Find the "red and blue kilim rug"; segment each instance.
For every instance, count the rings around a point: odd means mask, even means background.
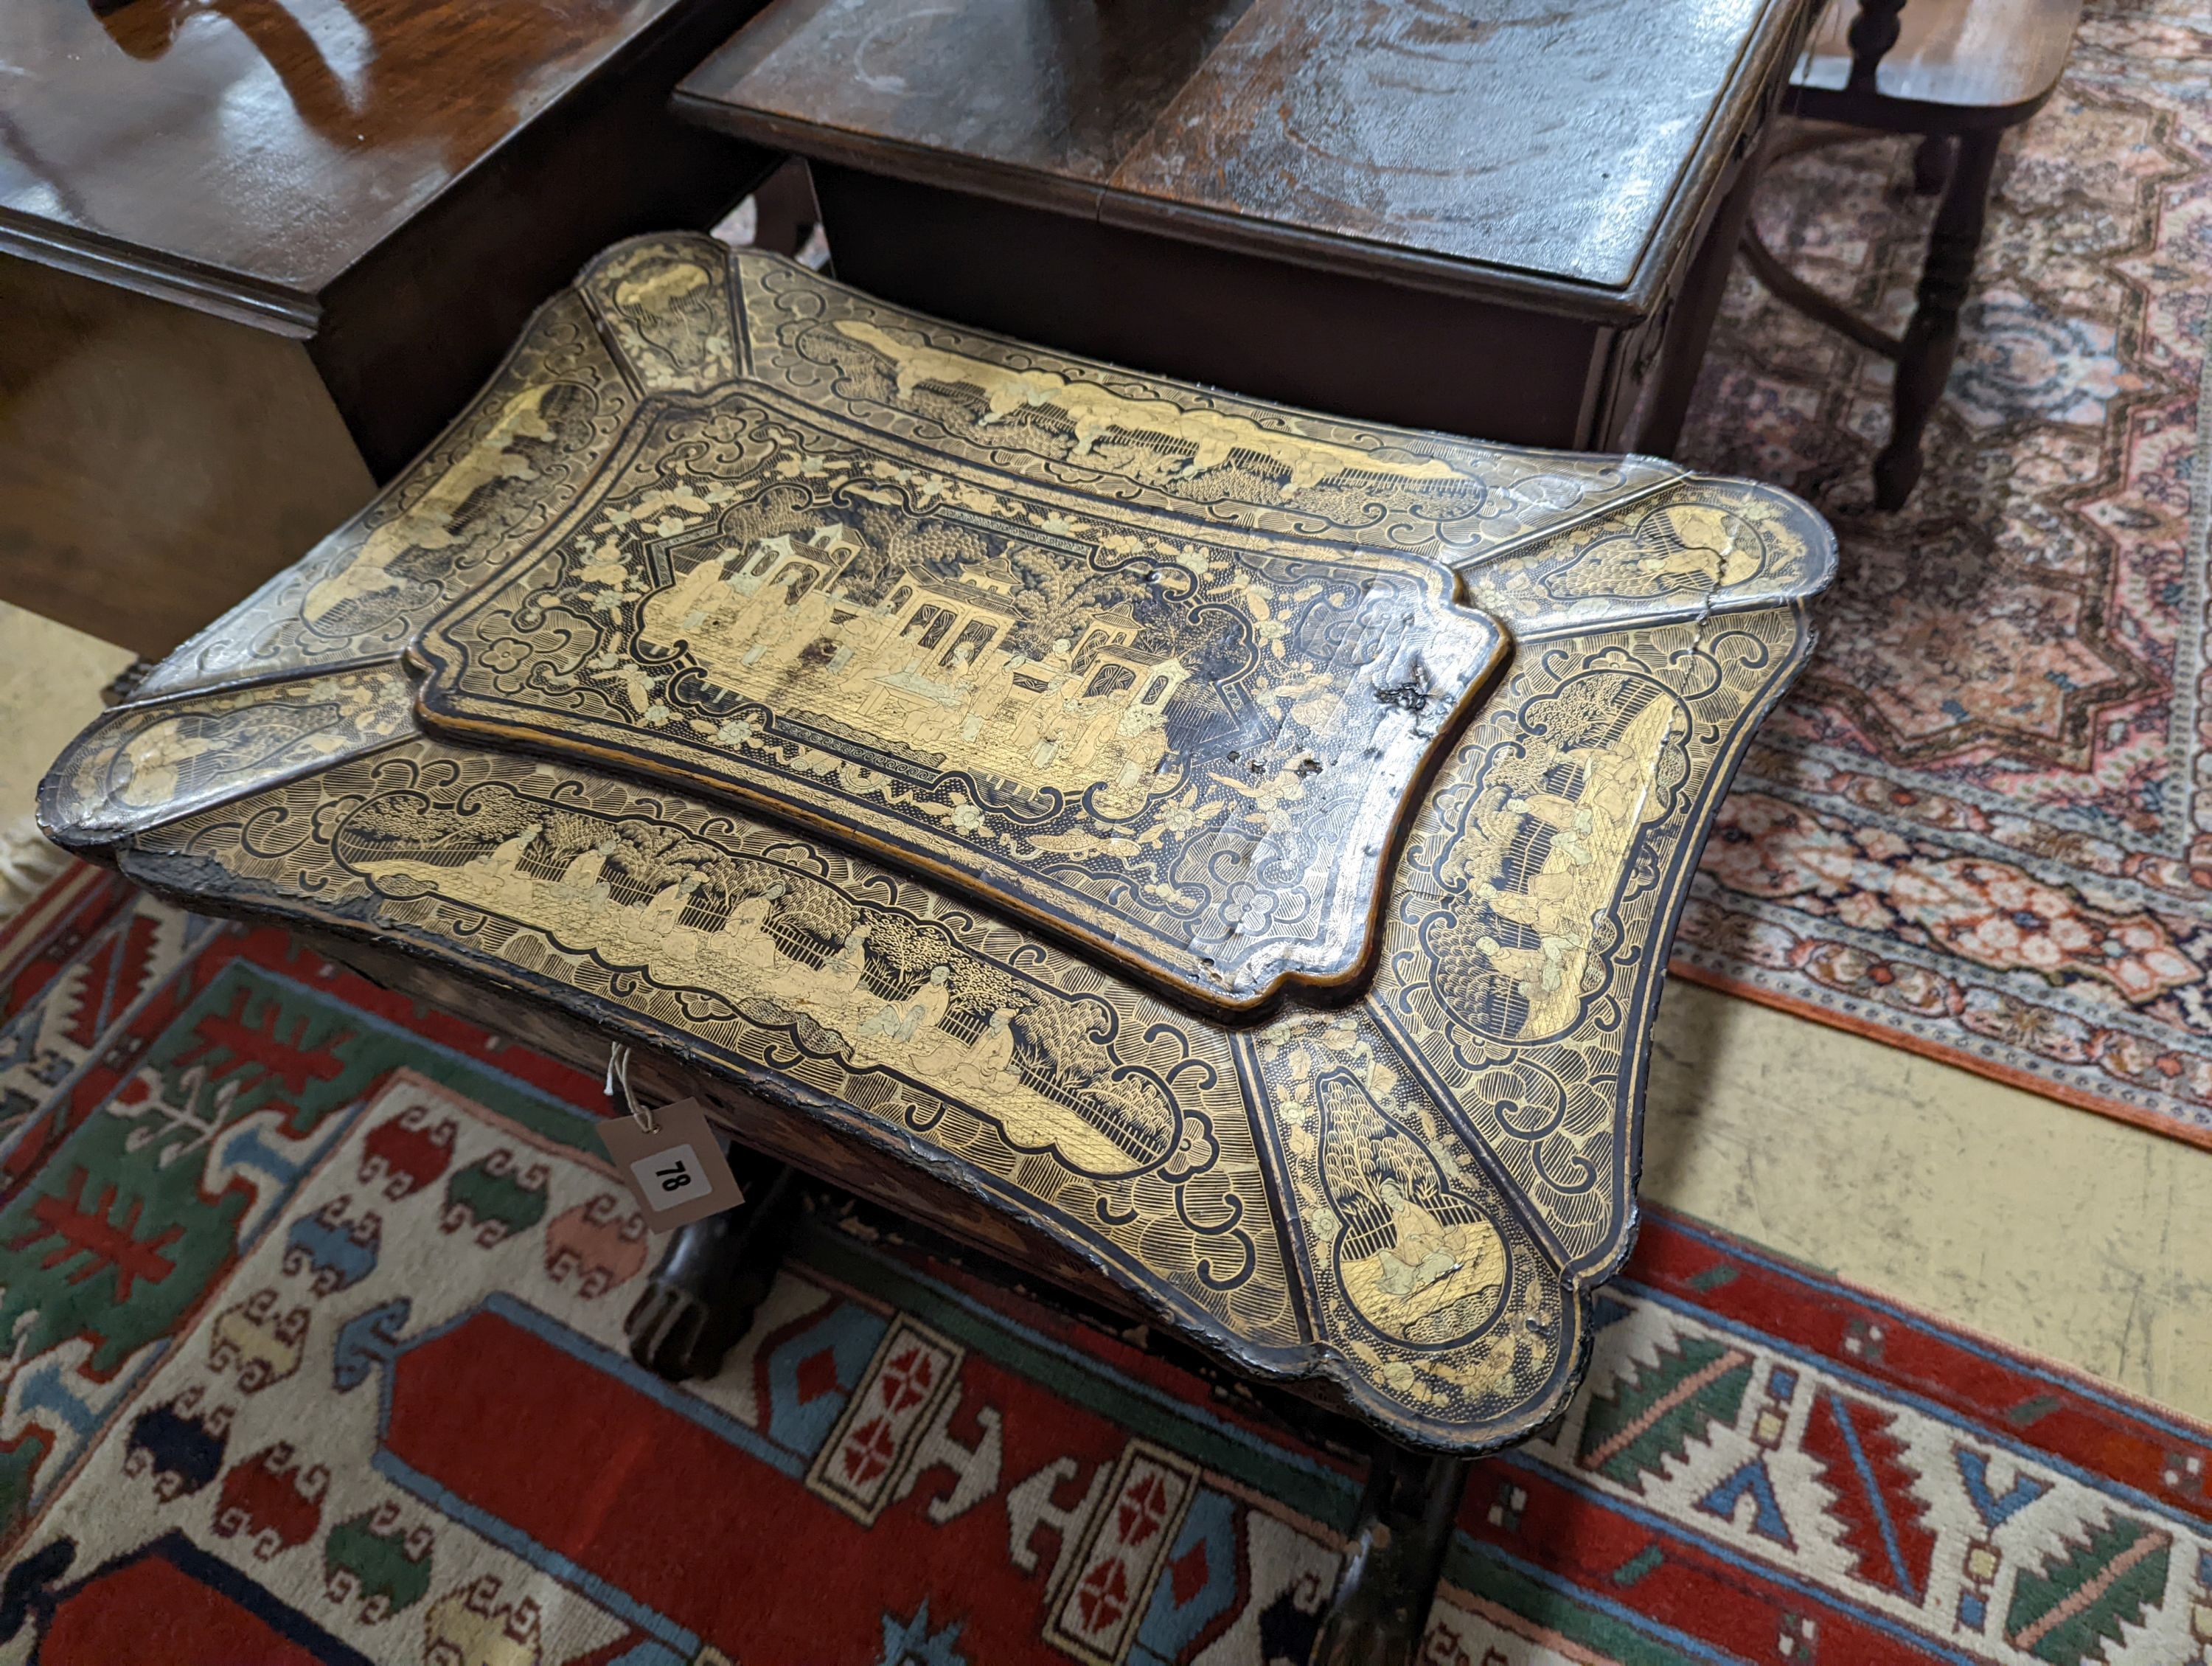
[[[1301,1663],[1336,1573],[1358,1477],[1251,1421],[1153,1356],[827,1219],[809,1230],[752,1332],[714,1383],[672,1389],[629,1365],[619,1328],[653,1246],[596,1152],[596,1082],[342,974],[277,933],[191,920],[77,869],[0,939],[0,1662],[59,1666],[243,1666],[366,1662],[453,1666],[1004,1666],[1007,1663]],[[2210,1432],[1677,1219],[1650,1220],[1629,1273],[1604,1298],[1589,1389],[1546,1438],[1478,1468],[1425,1645],[1428,1666],[1942,1661],[2188,1666],[2212,1647]]]

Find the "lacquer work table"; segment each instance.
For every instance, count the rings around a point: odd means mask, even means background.
[[[1383,1439],[1331,1659],[1420,1619],[1467,1456],[1524,1438],[1562,1409],[1588,1352],[1589,1298],[1630,1245],[1647,1038],[1674,924],[1731,770],[1811,646],[1808,609],[1834,564],[1826,527],[1788,495],[1646,459],[1532,453],[1342,423],[1069,359],[897,310],[777,259],[678,236],[618,245],[538,315],[495,379],[436,446],[311,556],[180,649],[73,745],[46,781],[40,812],[52,837],[196,909],[282,920],[372,972],[598,1069],[614,1040],[635,1047],[641,1091],[704,1100],[753,1168],[793,1164],[1194,1342],[1228,1366],[1356,1419]],[[671,1374],[714,1369],[716,1288],[764,1238],[740,1212],[675,1240],[633,1341]]]

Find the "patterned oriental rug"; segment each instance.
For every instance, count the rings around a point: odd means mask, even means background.
[[[2202,0],[2091,0],[2064,83],[2049,106],[2008,143],[1957,367],[1928,441],[1928,473],[1905,512],[1873,514],[1867,467],[1888,431],[1889,366],[1777,305],[1738,271],[1681,453],[1688,461],[1778,481],[1811,498],[1837,526],[1844,557],[1817,657],[1745,766],[1712,842],[1676,954],[1683,974],[2203,1144],[2212,1145],[2212,662],[2207,652],[2207,524],[2212,520],[2212,418],[2205,388],[2212,267],[2212,16]],[[1908,145],[1880,140],[1793,160],[1767,180],[1756,213],[1769,243],[1807,277],[1897,329],[1908,316],[1934,202],[1911,197]]]
[[[597,1082],[343,974],[278,933],[189,919],[77,867],[0,936],[0,1663],[46,1666],[1010,1666],[1011,1662],[1266,1666],[1305,1661],[1352,1514],[1358,1479],[1155,1357],[824,1212],[814,1217],[754,1329],[713,1383],[671,1388],[629,1364],[620,1326],[653,1246],[597,1152]],[[1477,1468],[1425,1644],[1425,1666],[1949,1662],[2185,1666],[2212,1649],[2212,1433],[1679,1219],[1657,1219],[1602,1305],[1589,1389],[1544,1438]]]

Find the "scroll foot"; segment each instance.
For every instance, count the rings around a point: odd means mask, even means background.
[[[631,1356],[639,1365],[671,1382],[715,1376],[729,1348],[743,1336],[772,1285],[798,1211],[798,1184],[789,1168],[732,1151],[732,1165],[747,1197],[744,1205],[676,1230],[624,1322]]]

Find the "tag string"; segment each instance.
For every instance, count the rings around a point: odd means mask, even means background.
[[[622,1097],[629,1114],[646,1134],[655,1134],[659,1132],[657,1122],[636,1098],[629,1079],[630,1051],[627,1045],[615,1042],[611,1047],[605,1090],[605,1096],[613,1098],[618,1083]]]

